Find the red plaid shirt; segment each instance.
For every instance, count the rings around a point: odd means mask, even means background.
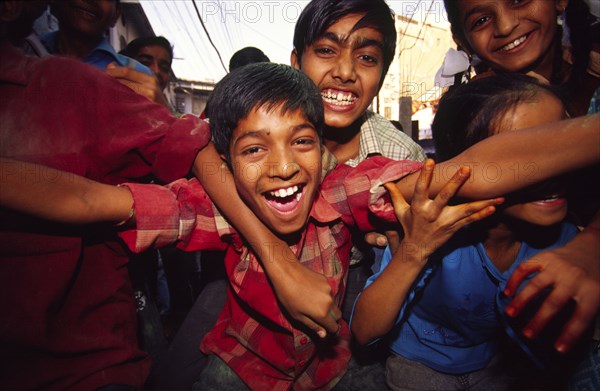
[[[230,287],[226,304],[215,326],[202,340],[201,349],[206,353],[215,353],[234,370],[251,389],[278,390],[331,389],[344,374],[350,357],[349,343],[350,333],[347,325],[342,323],[339,338],[319,340],[292,326],[280,309],[276,297],[260,264],[236,232],[219,214],[201,185],[195,180],[181,180],[164,187],[128,184],[135,198],[137,229],[121,233],[122,237],[133,251],[142,251],[153,244],[157,246],[177,242],[179,248],[190,251],[201,250],[227,250],[225,261]],[[341,164],[325,178],[313,207],[306,227],[299,242],[292,247],[299,260],[307,267],[329,277],[335,302],[340,305],[343,298],[351,244],[350,226],[364,231],[373,230],[371,219],[374,215],[386,221],[396,221],[392,206],[384,200],[385,191],[381,185],[386,182],[398,180],[405,175],[421,168],[421,163],[409,161],[394,161],[381,157],[372,157],[355,168]]]

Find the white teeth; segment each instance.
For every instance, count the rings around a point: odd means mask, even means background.
[[[288,197],[298,192],[298,186],[293,186],[286,189],[278,189],[270,192],[270,195],[274,197],[283,198]],[[297,194],[300,195],[300,194],[301,193]]]
[[[296,196],[296,202],[299,202],[302,195],[301,193],[297,193]]]
[[[507,51],[513,49],[518,46],[525,41],[527,37],[525,36],[523,36],[506,45],[502,48],[502,50]]]
[[[322,97],[327,103],[344,106],[352,104],[356,99],[350,92],[346,94],[342,92],[338,92],[336,93],[329,90],[329,91],[322,93]]]

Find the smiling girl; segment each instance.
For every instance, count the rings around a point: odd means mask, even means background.
[[[583,0],[446,0],[444,2],[455,41],[470,55],[477,55],[489,69],[495,72],[526,73],[561,87],[565,90],[570,111],[574,116],[586,114],[592,94],[600,85],[600,61],[598,57],[598,37],[591,26],[593,18]],[[563,28],[556,23],[559,16],[564,16],[566,23],[564,30],[569,31],[570,43],[563,48],[562,42]]]

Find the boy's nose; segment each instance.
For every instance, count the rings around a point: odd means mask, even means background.
[[[338,61],[336,62],[332,71],[332,76],[339,79],[343,82],[354,81],[356,77],[355,62],[351,55],[340,55]]]
[[[519,17],[517,12],[510,10],[499,10],[496,14],[496,18],[494,32],[495,36],[500,37],[505,37],[510,35],[519,24]]]
[[[286,151],[281,151],[280,153],[274,154],[269,165],[269,172],[270,176],[279,178],[284,179],[288,179],[292,178],[299,173],[300,167],[294,160],[294,156]]]

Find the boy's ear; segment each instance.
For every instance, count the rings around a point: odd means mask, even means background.
[[[455,43],[456,43],[458,47],[468,54],[469,58],[470,57],[474,54],[470,46],[467,41],[455,35],[453,35],[453,39]]]
[[[300,69],[300,60],[297,53],[296,49],[293,49],[291,53],[290,62],[293,68],[294,67],[296,69]]]

